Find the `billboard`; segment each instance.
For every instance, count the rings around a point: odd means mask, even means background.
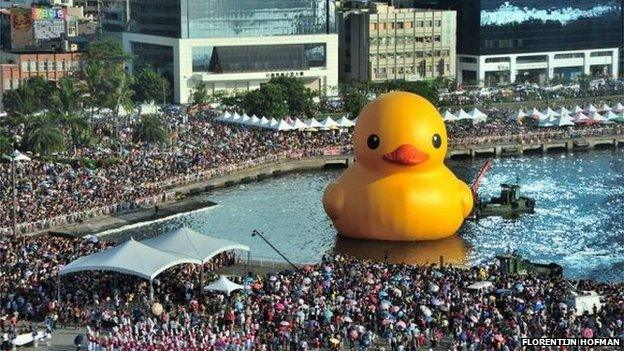
[[[48,40],[60,38],[65,32],[66,28],[65,24],[68,17],[67,8],[58,7],[46,8],[39,8],[33,7],[31,10],[31,15],[33,23],[34,33],[34,38],[38,40]]]
[[[67,8],[58,7],[46,8],[38,8],[34,7],[31,9],[33,21],[44,20],[66,20],[68,16]]]
[[[613,48],[621,46],[622,36],[622,17],[620,0],[481,0],[479,25],[481,54],[501,54],[519,52],[535,52],[606,48]]]
[[[11,8],[11,46],[13,49],[17,49],[34,44],[33,43],[33,25],[31,17],[31,10],[29,9],[13,7],[15,8]]]

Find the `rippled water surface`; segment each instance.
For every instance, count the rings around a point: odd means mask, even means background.
[[[569,277],[624,281],[624,153],[620,150],[583,153],[496,159],[484,181],[480,193],[487,198],[498,194],[500,183],[521,180],[523,194],[536,198],[536,213],[516,219],[488,218],[475,222],[466,222],[457,236],[434,243],[386,243],[359,241],[339,238],[322,209],[321,198],[326,184],[337,177],[342,171],[329,171],[292,174],[259,182],[216,191],[204,196],[220,205],[212,208],[126,231],[123,236],[152,235],[184,224],[209,235],[242,242],[252,246],[252,259],[279,259],[278,255],[259,239],[250,236],[253,229],[258,229],[292,260],[298,262],[311,262],[319,260],[324,253],[334,251],[382,260],[386,252],[393,261],[420,262],[437,262],[442,255],[445,261],[476,263],[491,260],[494,255],[513,249],[531,260],[560,263]],[[469,181],[475,176],[483,161],[449,161],[448,165],[463,179]]]

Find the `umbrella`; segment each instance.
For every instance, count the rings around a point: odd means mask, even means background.
[[[280,303],[276,304],[276,309],[279,310],[284,310],[285,308],[284,304]]]
[[[276,281],[277,279],[277,277],[275,276],[270,276],[269,280],[272,281]]]
[[[429,285],[429,291],[434,293],[439,291],[439,286],[435,284],[431,283]]]
[[[386,301],[385,301],[381,303],[381,309],[386,310],[388,310],[390,308],[390,304]]]
[[[431,304],[435,306],[439,306],[443,304],[444,303],[440,300],[436,298],[434,298],[431,300]]]
[[[396,325],[397,329],[404,330],[406,329],[406,323],[404,321],[400,321],[396,323]]]
[[[311,283],[311,279],[307,277],[306,276],[303,280],[303,284],[308,285]]]
[[[158,303],[154,303],[152,306],[151,310],[154,315],[156,316],[160,316],[163,312],[163,308],[162,304]]]
[[[331,343],[335,345],[339,344],[339,340],[335,338],[331,338],[330,340],[330,344]]]
[[[358,337],[358,331],[354,329],[350,331],[350,334],[351,338],[355,339],[356,338]]]
[[[280,326],[285,327],[291,326],[289,325],[291,324],[287,321],[281,321],[280,324]]]
[[[428,307],[424,306],[420,306],[420,309],[422,313],[426,316],[431,316],[432,314],[432,312]]]
[[[594,333],[592,329],[588,327],[587,327],[582,330],[582,334],[584,338],[593,338]]]
[[[354,321],[349,317],[347,316],[343,318],[343,321],[347,323],[351,323]]]

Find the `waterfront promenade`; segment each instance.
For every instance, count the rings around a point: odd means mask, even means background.
[[[318,150],[308,157],[298,153],[281,154],[224,168],[208,170],[203,172],[185,175],[169,179],[161,184],[162,193],[131,203],[115,204],[102,209],[88,209],[82,213],[72,214],[36,224],[21,225],[23,232],[30,234],[49,232],[58,232],[70,235],[78,235],[93,234],[138,223],[157,220],[180,213],[196,210],[213,205],[196,200],[194,196],[219,188],[256,181],[294,171],[320,170],[327,167],[345,167],[356,161],[349,149],[337,147]],[[518,156],[526,154],[540,154],[559,151],[563,152],[584,151],[606,147],[616,148],[624,145],[624,134],[618,129],[609,128],[600,132],[592,131],[592,135],[584,135],[578,131],[573,133],[561,131],[526,133],[522,135],[499,136],[479,138],[472,138],[466,141],[451,140],[447,154],[448,158],[492,157],[503,156]]]

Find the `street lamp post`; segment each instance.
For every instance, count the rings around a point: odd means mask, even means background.
[[[257,230],[253,230],[252,233],[252,237],[257,236],[258,236],[264,241],[276,252],[288,263],[296,270],[300,269],[299,268],[287,258],[272,244],[264,237],[262,233]]]
[[[9,159],[11,163],[12,185],[12,206],[13,234],[16,239],[18,234],[17,227],[17,189],[16,185],[17,181],[16,172],[17,163],[23,161],[30,161],[29,157],[21,153],[15,149],[11,155],[4,157]]]

